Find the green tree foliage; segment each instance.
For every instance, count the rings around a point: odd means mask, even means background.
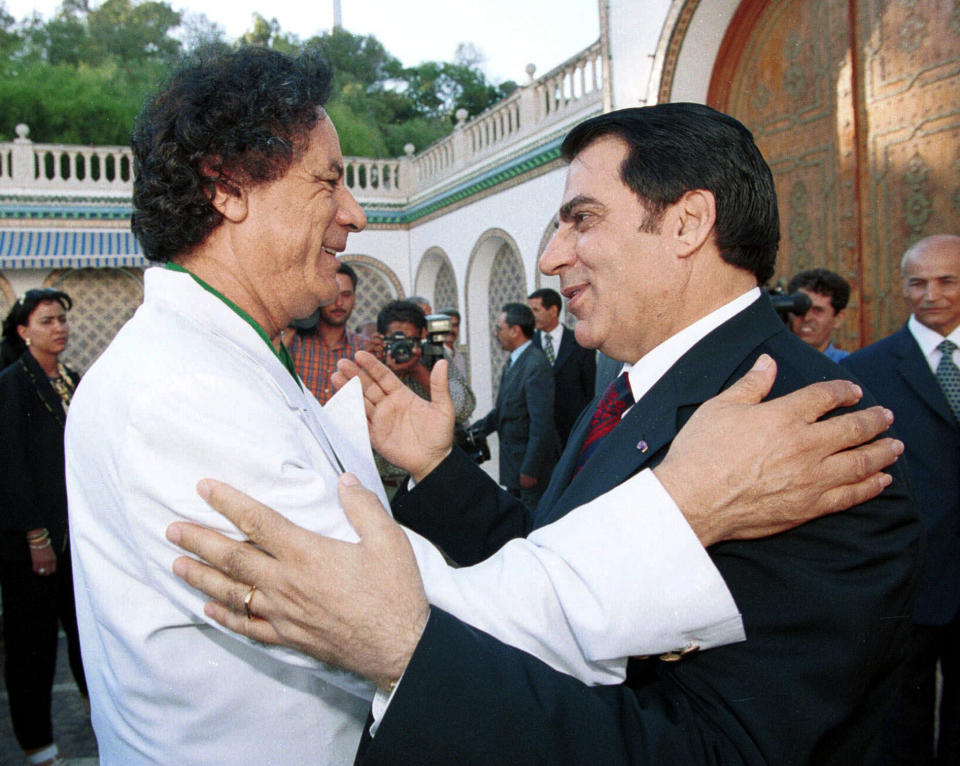
[[[333,91],[327,109],[338,129],[345,154],[372,157],[402,156],[405,144],[413,144],[418,151],[452,131],[456,110],[463,108],[474,116],[515,89],[515,83],[490,84],[481,70],[482,56],[471,44],[459,47],[455,62],[426,62],[407,69],[372,36],[355,35],[339,28],[304,41],[282,30],[276,20],[254,13],[250,29],[235,42],[227,42],[222,28],[200,14],[180,14],[164,0],[104,0],[92,8],[89,0],[64,0],[52,19],[45,21],[36,16],[16,23],[0,0],[0,138],[11,139],[17,122],[29,124],[34,142],[125,145],[142,100],[187,53],[254,44],[294,54],[306,50],[322,52],[334,67]]]
[[[124,63],[147,59],[170,61],[180,52],[181,44],[170,35],[170,31],[180,26],[181,15],[164,2],[149,0],[134,5],[128,0],[105,0],[101,5],[87,14],[87,31],[95,47],[101,49],[106,55]]]

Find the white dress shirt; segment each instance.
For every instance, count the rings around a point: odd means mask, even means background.
[[[935,376],[936,371],[943,353],[938,349],[939,344],[946,339],[950,340],[958,347],[952,354],[954,362],[957,363],[960,352],[960,325],[956,328],[946,337],[919,322],[913,314],[908,321],[908,327]]]

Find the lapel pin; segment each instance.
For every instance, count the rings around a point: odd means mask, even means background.
[[[648,444],[645,440],[641,440],[636,444],[636,449],[645,454],[648,450]]]

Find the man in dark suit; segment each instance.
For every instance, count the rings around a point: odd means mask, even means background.
[[[555,764],[859,763],[868,754],[879,731],[883,701],[892,698],[915,571],[919,525],[897,470],[892,485],[875,499],[771,537],[746,541],[736,531],[696,530],[742,611],[747,641],[707,651],[693,645],[653,658],[632,659],[623,685],[590,687],[434,608],[407,589],[403,608],[390,609],[390,635],[351,651],[332,646],[338,630],[312,623],[306,640],[294,612],[264,594],[259,607],[269,613],[269,626],[239,617],[247,588],[235,579],[267,583],[279,571],[264,553],[206,535],[211,546],[189,545],[231,572],[233,580],[182,559],[185,575],[231,608],[216,610],[215,618],[260,640],[284,641],[360,671],[393,693],[374,737],[358,757],[363,764]],[[542,501],[532,514],[482,476],[456,449],[445,456],[440,437],[412,472],[418,484],[395,503],[396,517],[427,532],[459,564],[480,561],[506,541],[553,521],[649,467],[681,508],[712,505],[713,481],[734,457],[728,447],[704,452],[694,466],[672,457],[688,435],[710,426],[694,411],[759,361],[769,371],[771,355],[779,364],[773,397],[838,373],[832,362],[788,333],[758,288],[773,272],[779,232],[773,177],[744,126],[700,104],[665,104],[604,114],[576,127],[562,144],[569,171],[556,234],[540,262],[545,273],[559,275],[580,342],[625,363],[625,370],[596,405],[579,418]],[[368,413],[377,431],[396,410],[395,385],[367,380]],[[377,559],[396,550],[372,524],[363,523],[359,551],[343,549],[345,556]],[[266,549],[282,546],[296,531],[277,527]],[[759,483],[767,470],[762,459],[750,468]],[[358,606],[353,598],[337,612],[336,621]],[[384,607],[400,598],[376,605],[376,621],[387,619]],[[284,565],[281,583],[296,576],[296,566]],[[292,544],[301,562],[309,543]],[[290,631],[274,608],[297,623]],[[642,517],[647,506],[636,497],[635,513]],[[355,612],[345,622],[353,627],[363,623]],[[670,589],[669,583],[635,585]]]
[[[913,313],[901,330],[842,361],[884,405],[895,411],[897,433],[906,445],[905,463],[927,536],[921,579],[913,617],[914,623],[901,695],[884,729],[884,763],[909,765],[960,763],[960,421],[960,374],[956,373],[960,343],[960,236],[936,235],[918,241],[907,250],[901,263],[905,294]],[[940,663],[943,683],[939,711],[939,744],[934,739],[936,663]]]
[[[554,381],[549,362],[542,351],[530,341],[534,331],[534,315],[528,307],[517,303],[507,303],[497,318],[494,331],[496,339],[509,356],[504,368],[494,408],[474,425],[485,434],[499,433],[499,481],[513,496],[519,498],[529,508],[535,508],[546,487],[560,451],[554,420]]]
[[[596,373],[596,352],[592,349],[585,349],[577,343],[574,332],[558,322],[563,300],[558,292],[549,288],[542,288],[528,295],[528,304],[533,313],[536,325],[533,344],[543,350],[552,368],[555,384],[554,417],[561,448],[565,446],[571,429],[583,409],[594,397],[594,384]]]

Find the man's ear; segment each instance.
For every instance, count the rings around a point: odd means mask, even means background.
[[[697,189],[686,192],[673,206],[676,217],[676,240],[678,247],[678,255],[684,257],[693,254],[703,246],[713,234],[716,221],[716,202],[713,193],[707,190]]]
[[[248,210],[248,200],[246,191],[243,186],[235,182],[219,168],[214,168],[214,160],[205,160],[201,168],[204,175],[214,183],[214,190],[211,204],[225,219],[238,224],[246,218]]]
[[[834,330],[838,329],[844,319],[845,309],[842,309],[836,313],[833,319],[833,326]]]

